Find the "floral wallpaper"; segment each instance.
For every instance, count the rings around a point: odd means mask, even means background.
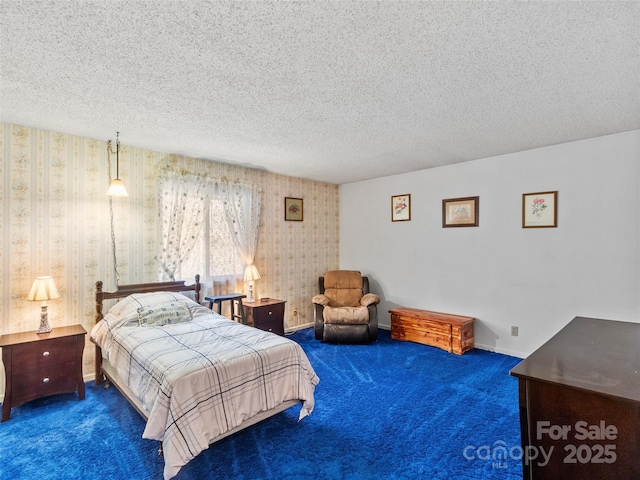
[[[106,291],[115,289],[110,221],[109,198],[105,195],[109,178],[106,140],[96,140],[0,122],[0,239],[0,289],[2,293],[0,308],[0,334],[37,330],[39,323],[40,303],[25,300],[32,283],[37,275],[52,275],[62,297],[49,303],[49,323],[54,327],[80,323],[89,332],[95,321],[94,289],[96,280],[103,280]],[[129,193],[127,198],[113,197],[114,231],[120,284],[157,281],[158,277],[156,258],[158,239],[157,204],[157,167],[166,164],[228,180],[256,184],[262,188],[262,206],[257,253],[255,261],[262,278],[255,282],[256,297],[266,296],[286,300],[285,329],[311,325],[313,318],[311,299],[316,292],[318,275],[339,266],[338,186],[222,163],[130,147],[121,141],[119,173]],[[284,220],[284,197],[304,198],[304,222],[293,222]],[[87,338],[84,359],[84,376],[93,374],[94,348]],[[4,371],[0,369],[0,395],[4,388]],[[297,316],[292,315],[294,307],[299,311]]]

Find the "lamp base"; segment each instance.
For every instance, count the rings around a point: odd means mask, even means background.
[[[42,308],[41,313],[41,317],[40,326],[37,332],[37,334],[49,333],[52,329],[48,323],[48,316],[47,307],[48,306],[44,305],[40,308]]]
[[[255,302],[255,299],[253,293],[253,281],[250,281],[248,287],[248,295],[247,302],[251,303]]]

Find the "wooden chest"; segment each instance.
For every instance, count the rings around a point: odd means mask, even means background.
[[[469,317],[403,307],[389,311],[391,318],[391,338],[396,340],[411,341],[440,348],[452,353],[460,355],[474,347],[473,317]]]

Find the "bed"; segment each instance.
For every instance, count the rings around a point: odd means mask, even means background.
[[[96,345],[96,384],[111,383],[120,391],[147,422],[142,437],[161,441],[164,458],[164,479],[173,478],[180,469],[212,443],[301,402],[299,420],[311,413],[314,406],[314,390],[319,380],[301,347],[289,339],[232,321],[200,304],[200,284],[197,276],[194,285],[185,285],[185,281],[152,283],[119,286],[115,292],[103,292],[101,281],[96,283],[96,323],[90,334],[91,341]],[[104,300],[118,301],[103,316]]]

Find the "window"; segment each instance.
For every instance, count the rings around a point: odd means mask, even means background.
[[[202,232],[190,254],[183,261],[179,278],[188,280],[194,278],[196,274],[200,274],[203,282],[208,284],[229,283],[234,284],[236,279],[242,278],[244,270],[244,265],[234,245],[226,219],[222,199],[215,196],[210,203],[204,210],[204,224]]]
[[[251,265],[255,254],[261,204],[259,187],[240,183],[230,183],[212,179],[206,176],[167,170],[161,175],[159,194],[160,230],[161,228],[158,262],[160,270],[159,275],[160,280],[189,279],[200,273],[202,282],[213,287],[214,292],[226,293],[235,290],[237,281],[242,281],[245,263]],[[227,217],[233,222],[230,230]]]

